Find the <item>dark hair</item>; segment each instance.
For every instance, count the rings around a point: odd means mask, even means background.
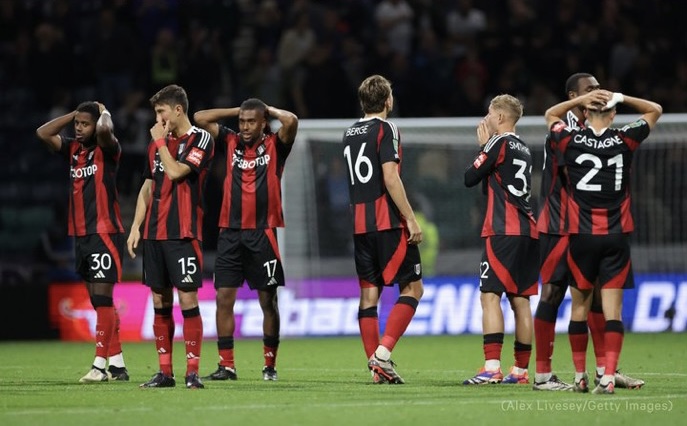
[[[240,106],[240,110],[255,110],[262,113],[266,121],[264,132],[266,134],[272,133],[268,118],[267,106],[262,100],[255,98],[249,98],[242,102]]]
[[[100,115],[99,107],[97,103],[92,101],[87,101],[79,104],[76,109],[77,112],[83,112],[91,114],[93,121],[97,121]]]
[[[593,74],[585,73],[575,73],[569,77],[566,81],[565,87],[566,91],[565,90],[566,96],[570,91],[577,92],[579,87],[579,80],[586,78],[594,78]]]
[[[365,114],[383,112],[385,105],[385,103],[391,94],[391,83],[384,77],[380,75],[372,75],[364,80],[358,88],[358,96],[362,110]]]
[[[262,100],[255,98],[249,98],[242,102],[240,106],[240,110],[255,110],[262,111],[266,116],[267,112],[267,106]]]
[[[180,86],[172,84],[165,87],[160,90],[154,95],[149,100],[152,106],[154,107],[159,104],[174,107],[177,105],[181,105],[184,113],[187,113],[189,106],[188,97],[185,90]]]

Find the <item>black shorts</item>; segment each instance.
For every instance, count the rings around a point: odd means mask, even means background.
[[[408,244],[407,240],[409,236],[408,231],[403,228],[354,235],[354,253],[356,270],[359,278],[375,285],[392,285],[396,283],[405,284],[420,280],[422,276],[421,260],[418,246]]]
[[[504,293],[521,296],[527,296],[536,295],[538,291],[539,263],[539,247],[538,240],[525,236],[498,235],[485,238],[485,248],[480,266],[480,292]]]
[[[543,284],[552,284],[567,287],[570,279],[570,274],[567,262],[567,254],[569,237],[566,235],[558,235],[539,233],[540,259],[540,270],[541,280]]]
[[[625,234],[595,235],[583,234],[574,234],[569,237],[568,263],[572,276],[571,284],[582,291],[592,289],[597,281],[600,288],[619,289],[634,289],[634,279],[632,270],[629,235]]]
[[[239,288],[245,280],[252,290],[266,290],[272,287],[285,286],[285,277],[277,240],[276,229],[259,229],[241,230],[222,228],[219,233],[217,249],[217,256],[215,266],[215,288]]]
[[[94,283],[114,283],[121,281],[122,265],[122,261],[124,250],[124,238],[123,234],[92,234],[75,238],[75,270],[82,277],[84,281]]]
[[[143,240],[143,283],[152,288],[158,289],[174,287],[186,290],[193,290],[202,286],[203,256],[200,241],[193,239],[186,239],[182,240]]]

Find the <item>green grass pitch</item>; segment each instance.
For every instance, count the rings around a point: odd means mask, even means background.
[[[219,425],[458,425],[501,424],[514,425],[575,424],[664,425],[683,424],[687,413],[687,334],[627,334],[620,365],[628,374],[645,379],[647,383],[642,390],[618,389],[615,395],[600,395],[532,391],[531,386],[517,385],[462,386],[461,381],[475,374],[482,362],[481,336],[404,337],[394,351],[397,370],[406,381],[405,385],[372,385],[359,338],[282,339],[278,361],[279,382],[262,382],[262,345],[260,340],[236,340],[238,381],[206,382],[205,390],[187,390],[180,379],[177,389],[139,389],[138,385],[148,379],[158,369],[154,343],[124,343],[124,353],[132,381],[82,385],[77,381],[88,369],[93,356],[92,344],[55,342],[0,342],[0,425]],[[567,335],[558,335],[553,368],[566,382],[572,379],[573,371]],[[201,376],[215,370],[217,357],[215,341],[206,341],[203,346]],[[176,373],[181,378],[185,367],[182,343],[177,341],[174,349]],[[513,337],[507,335],[503,353],[503,369],[511,366]],[[591,372],[594,360],[590,342],[588,368]],[[530,370],[533,376],[534,353]]]

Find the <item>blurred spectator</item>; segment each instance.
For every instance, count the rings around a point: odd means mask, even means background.
[[[150,60],[151,60],[151,82],[154,87],[163,87],[171,84],[175,84],[179,79],[180,53],[178,50],[179,44],[175,38],[174,34],[169,28],[163,28],[158,31],[155,43],[152,48]]]
[[[89,60],[85,60],[82,66],[92,64],[94,73],[97,79],[97,97],[99,101],[115,109],[121,105],[121,96],[132,88],[138,59],[137,46],[133,36],[125,26],[118,25],[114,11],[110,9],[103,9],[100,14],[97,31],[90,49]]]
[[[446,24],[447,34],[451,37],[462,42],[468,40],[472,39],[479,33],[486,29],[486,17],[483,11],[475,7],[472,0],[454,0],[450,2],[451,7],[446,15]]]
[[[378,5],[375,11],[375,18],[378,26],[379,36],[387,39],[392,51],[403,55],[407,55],[411,53],[412,41],[414,34],[413,20],[414,14],[413,10],[405,0],[382,0]]]

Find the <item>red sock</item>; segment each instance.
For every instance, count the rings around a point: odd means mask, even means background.
[[[569,339],[571,347],[573,361],[576,372],[586,372],[586,357],[589,335],[586,321],[572,321],[571,319],[569,327]]]
[[[154,318],[153,329],[156,340],[156,348],[158,354],[160,369],[164,375],[173,376],[172,359],[172,350],[174,323],[173,317],[170,315],[155,314]]]
[[[500,360],[501,356],[503,343],[484,343],[483,348],[485,360],[492,360],[496,359]]]
[[[392,351],[396,344],[407,328],[415,313],[418,302],[418,300],[408,296],[400,296],[399,298],[391,310],[386,325],[384,335],[381,340],[381,345]]]
[[[117,309],[114,309],[114,328],[109,347],[108,352],[108,357],[116,355],[121,353],[122,351],[121,343],[119,334],[120,324],[120,318]]]
[[[374,353],[380,342],[378,317],[364,317],[359,319],[359,324],[360,332],[366,356],[369,359]]]
[[[183,330],[187,363],[186,376],[192,373],[198,373],[200,360],[203,334],[203,327],[202,320],[198,308],[194,308],[196,312],[190,315],[184,315]]]
[[[515,367],[519,368],[528,369],[529,363],[531,356],[532,344],[525,344],[515,341],[514,348]]]
[[[96,313],[96,356],[107,359],[109,347],[114,332],[115,322],[115,318],[114,307],[110,306],[100,306],[95,309]]]
[[[555,336],[555,322],[545,321],[535,317],[534,322],[535,341],[536,349],[536,373],[549,373],[552,371],[551,364],[551,359],[553,351]]]
[[[275,368],[276,364],[276,359],[277,355],[278,347],[271,347],[263,345],[263,350],[265,362],[263,366]]]
[[[596,366],[601,367],[606,366],[607,359],[606,358],[606,351],[604,342],[605,338],[605,334],[606,322],[603,313],[591,311],[588,314],[588,323],[590,332],[592,339],[596,361]]]
[[[219,352],[220,362],[218,363],[222,366],[230,368],[235,368],[234,349],[220,349]]]
[[[624,327],[621,321],[615,320],[607,322],[605,334],[606,358],[606,367],[605,374],[612,375],[617,369],[618,362],[622,347],[624,338]]]

